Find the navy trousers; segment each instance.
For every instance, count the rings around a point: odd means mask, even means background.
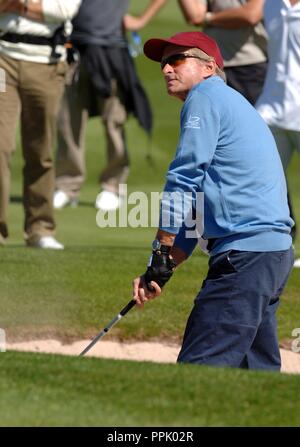
[[[236,367],[250,369],[280,370],[281,362],[277,334],[276,311],[279,304],[279,298],[284,288],[292,268],[294,260],[294,252],[292,248],[288,250],[273,252],[245,252],[232,250],[210,257],[208,274],[196,299],[186,327],[181,350],[178,357],[178,362],[184,362],[229,367]]]

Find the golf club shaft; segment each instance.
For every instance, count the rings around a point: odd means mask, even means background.
[[[97,342],[99,340],[124,316],[136,303],[136,301],[135,300],[131,300],[120,312],[117,316],[113,318],[113,319],[92,341],[80,354],[80,356],[82,356],[86,354]]]

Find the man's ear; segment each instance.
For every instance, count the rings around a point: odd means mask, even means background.
[[[207,71],[207,75],[210,76],[214,74],[215,74],[216,70],[216,63],[213,61],[206,61],[205,63],[205,67]]]

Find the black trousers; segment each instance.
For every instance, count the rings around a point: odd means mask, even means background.
[[[254,105],[262,91],[266,74],[267,66],[267,61],[262,63],[255,64],[233,67],[226,67],[225,70],[228,85],[233,88],[239,92],[253,105]]]

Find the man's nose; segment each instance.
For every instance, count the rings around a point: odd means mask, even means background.
[[[162,71],[164,74],[171,73],[175,70],[174,69],[171,64],[166,63],[166,64],[162,70]]]

